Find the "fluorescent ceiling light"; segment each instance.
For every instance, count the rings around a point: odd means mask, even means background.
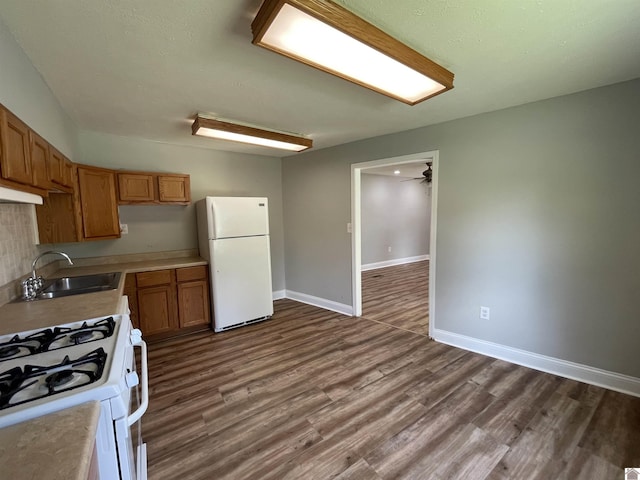
[[[263,129],[251,126],[213,119],[208,118],[198,115],[192,126],[192,134],[195,135],[205,136],[218,139],[227,140],[299,152],[312,147],[313,141],[307,138]]]
[[[400,170],[396,170],[392,173],[394,173],[394,175],[399,175],[401,173]]]
[[[396,99],[408,104],[413,105],[452,88],[454,74],[340,6],[328,0],[265,0],[252,24],[253,43]]]

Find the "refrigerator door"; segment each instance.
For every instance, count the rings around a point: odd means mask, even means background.
[[[246,237],[214,240],[210,241],[212,289],[214,321],[214,330],[217,332],[232,326],[239,326],[247,322],[269,316],[273,314],[269,236]]]
[[[269,234],[268,211],[268,199],[261,197],[207,197],[207,203],[210,209],[212,220],[210,224],[210,239],[229,238]]]

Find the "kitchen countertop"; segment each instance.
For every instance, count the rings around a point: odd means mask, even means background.
[[[0,464],[2,478],[50,480],[84,480],[88,477],[100,412],[100,402],[90,402],[81,405],[0,429]]]
[[[28,331],[93,318],[116,314],[123,294],[126,273],[181,268],[208,264],[202,257],[192,256],[187,257],[168,258],[152,260],[125,262],[62,268],[55,272],[52,277],[85,275],[97,273],[116,272],[122,272],[119,287],[114,290],[26,302],[19,301],[6,304],[0,307],[0,335]]]

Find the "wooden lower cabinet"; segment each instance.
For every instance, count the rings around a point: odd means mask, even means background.
[[[138,290],[138,301],[140,328],[145,335],[151,335],[168,332],[178,329],[176,310],[175,291],[173,285],[164,285],[166,286],[151,287]]]
[[[170,269],[129,274],[125,281],[125,293],[129,298],[132,322],[134,326],[138,325],[145,338],[159,339],[208,328],[210,324],[209,286],[207,266],[197,266],[177,269]]]
[[[176,275],[178,299],[179,323],[181,328],[201,326],[205,326],[210,324],[210,312],[208,270],[206,266],[195,266],[193,267],[187,267],[176,270]]]

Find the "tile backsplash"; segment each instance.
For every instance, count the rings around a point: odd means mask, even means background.
[[[38,246],[35,244],[34,205],[0,203],[0,287],[25,275],[30,271],[32,262],[39,252]]]

